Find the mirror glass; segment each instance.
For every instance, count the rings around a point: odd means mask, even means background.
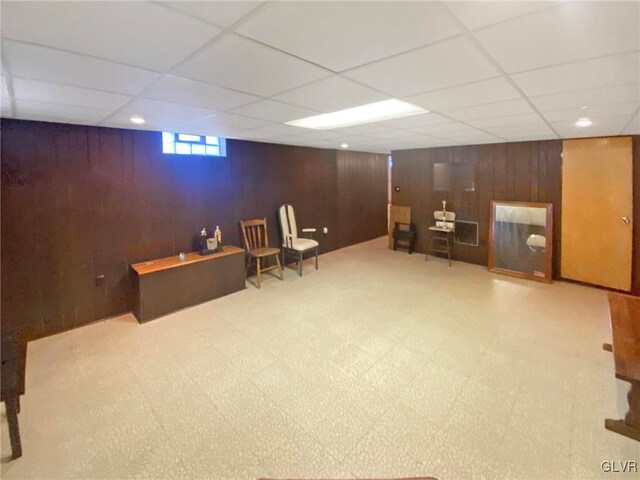
[[[551,281],[551,204],[516,202],[493,202],[492,211],[491,239],[489,264],[490,270],[515,274],[522,277]]]

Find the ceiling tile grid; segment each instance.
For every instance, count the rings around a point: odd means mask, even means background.
[[[2,117],[153,130],[167,129],[256,140],[337,148],[345,141],[353,148],[387,151],[391,149],[601,135],[640,134],[640,1],[584,1],[306,2],[140,1],[122,2],[24,2],[2,1]],[[425,114],[327,131],[316,131],[283,125],[288,121],[393,98],[398,98],[431,111]],[[594,122],[589,128],[576,127],[575,122],[585,116]],[[143,126],[130,123],[131,115],[142,115],[147,121]]]

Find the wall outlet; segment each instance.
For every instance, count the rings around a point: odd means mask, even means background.
[[[327,227],[323,227],[323,233],[326,234],[328,233],[328,229]]]

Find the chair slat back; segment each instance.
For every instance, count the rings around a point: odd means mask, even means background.
[[[266,217],[262,219],[255,219],[240,222],[243,233],[245,248],[249,251],[269,246],[268,245],[267,224]]]

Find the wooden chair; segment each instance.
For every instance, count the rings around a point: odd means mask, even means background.
[[[425,260],[426,262],[430,253],[446,253],[448,257],[449,266],[451,266],[451,254],[456,215],[454,212],[434,211],[434,217],[437,225],[429,227],[429,244]]]
[[[0,400],[5,402],[8,427],[13,460],[22,456],[22,449],[18,421],[18,414],[20,411],[20,395],[24,393],[25,389],[25,379],[26,357],[27,341],[18,334],[12,333],[2,335],[1,346],[1,383]]]
[[[256,262],[257,287],[261,289],[261,273],[269,271],[274,269],[278,269],[281,281],[283,278],[283,273],[279,258],[280,248],[273,248],[268,246],[267,224],[266,218],[243,221],[240,222],[243,234],[245,248],[249,256],[246,269],[246,275],[248,275],[249,268],[251,264],[251,259],[255,258]],[[276,264],[265,268],[263,262],[269,257],[275,257]]]

